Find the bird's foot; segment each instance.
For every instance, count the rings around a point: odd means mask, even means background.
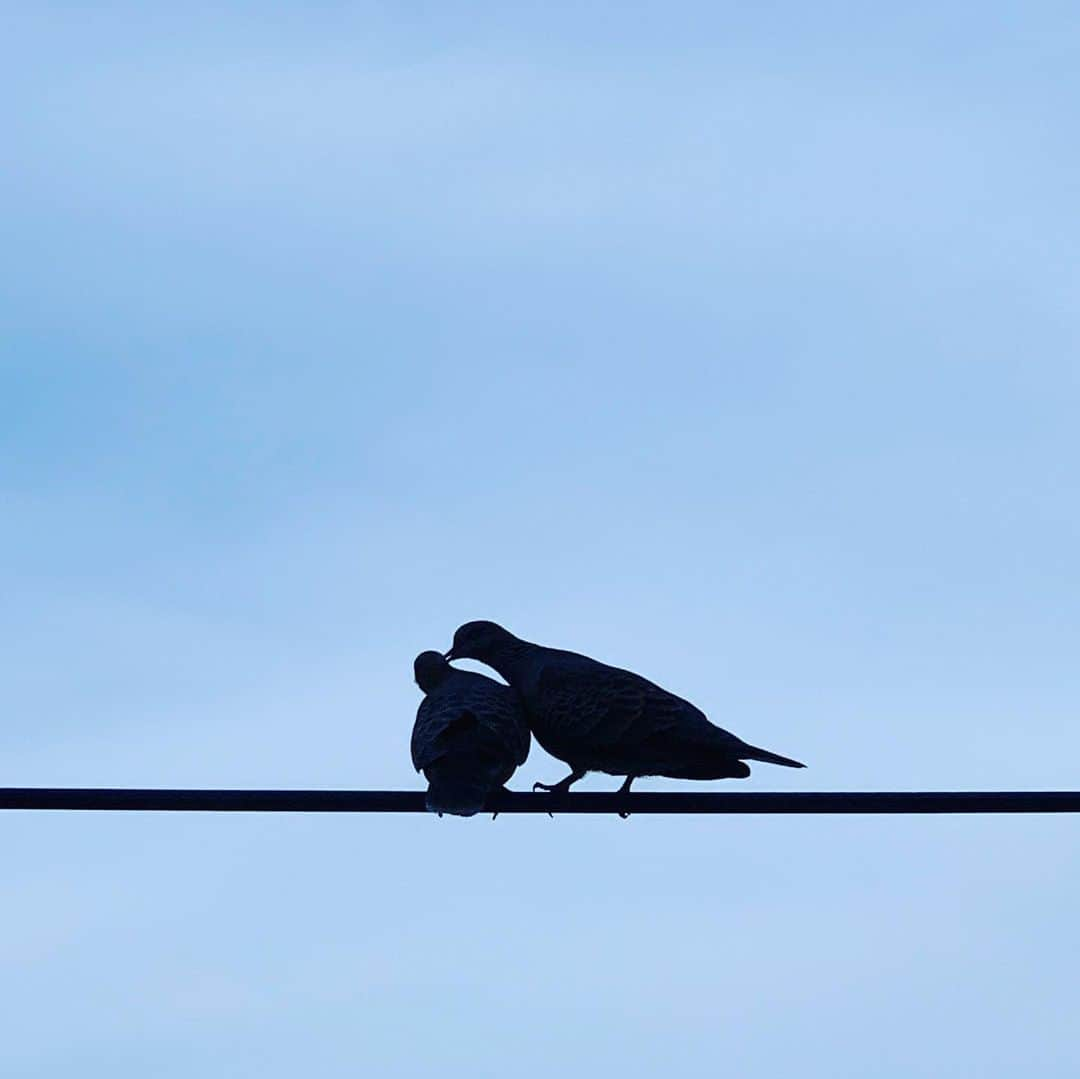
[[[553,785],[549,785],[539,782],[535,782],[532,789],[535,794],[539,790],[548,792],[554,795],[564,794],[569,790],[569,785],[565,780]],[[549,809],[547,814],[549,818],[554,819],[554,812]]]
[[[557,795],[568,793],[572,780],[569,776],[556,784],[550,785],[539,782],[533,784],[533,792],[542,791]]]
[[[624,782],[617,793],[621,795],[629,795],[635,776],[627,776]],[[628,819],[631,815],[630,811],[626,809],[619,809],[618,816],[622,819]]]
[[[557,798],[561,798],[567,794],[572,784],[576,782],[584,776],[585,772],[575,770],[563,779],[555,784],[550,785],[539,782],[534,783],[532,792],[541,791],[546,792]],[[548,810],[549,817],[554,817],[553,810]]]

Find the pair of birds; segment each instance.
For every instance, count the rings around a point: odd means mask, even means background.
[[[626,777],[619,793],[628,793],[636,777],[651,776],[701,780],[748,777],[750,760],[798,768],[804,764],[751,745],[711,723],[698,708],[640,676],[572,652],[544,647],[520,639],[494,622],[476,621],[463,624],[455,633],[450,651],[421,653],[414,662],[415,681],[425,696],[418,709],[411,742],[413,765],[428,778],[427,808],[433,812],[469,816],[483,810],[491,795],[501,790],[529,753],[531,733],[548,753],[570,765],[570,774],[556,784],[534,784],[534,788],[562,795],[590,770]],[[475,659],[493,668],[509,685],[504,685],[485,676],[451,667],[450,659]]]

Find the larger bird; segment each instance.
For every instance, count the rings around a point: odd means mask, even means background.
[[[512,689],[482,675],[453,668],[439,652],[427,651],[415,657],[414,678],[425,696],[418,709],[411,740],[412,761],[417,771],[422,771],[429,783],[425,806],[432,812],[469,816],[481,811],[492,793],[502,789],[518,766],[525,762],[530,746],[530,735],[518,696]]]
[[[590,770],[626,777],[619,793],[627,793],[636,777],[653,776],[700,780],[747,777],[751,772],[745,761],[758,761],[796,768],[805,767],[800,762],[750,745],[711,723],[697,707],[640,676],[572,652],[548,648],[519,639],[504,628],[490,621],[473,621],[458,628],[446,658],[474,658],[492,667],[519,693],[533,734],[546,751],[568,764],[572,772],[557,784],[537,784],[533,787],[562,794]]]

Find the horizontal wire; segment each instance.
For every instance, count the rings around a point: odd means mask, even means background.
[[[842,792],[682,792],[576,793],[563,794],[504,792],[493,795],[485,809],[502,814],[533,813],[602,814],[624,812],[635,814],[907,814],[1080,813],[1080,791]],[[425,794],[421,791],[396,791],[95,788],[18,788],[0,788],[0,810],[48,810],[195,812],[425,813]]]

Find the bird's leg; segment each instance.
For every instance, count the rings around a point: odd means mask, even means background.
[[[563,796],[568,792],[571,785],[581,779],[586,774],[585,770],[579,770],[575,768],[564,779],[553,785],[549,785],[539,782],[534,783],[532,791],[542,790],[548,792],[554,796]],[[553,810],[548,810],[549,817],[554,818]]]
[[[630,794],[631,786],[636,776],[628,775],[616,794]],[[619,817],[623,819],[629,818],[630,812],[624,809],[618,812]]]
[[[554,785],[549,785],[539,782],[534,783],[533,787],[533,791],[542,790],[550,793],[554,795],[561,795],[567,793],[571,785],[584,777],[586,771],[574,769],[569,775]]]

